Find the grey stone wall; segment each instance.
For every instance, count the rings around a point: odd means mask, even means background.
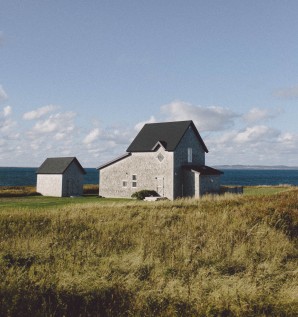
[[[161,146],[157,151],[153,152],[132,153],[131,155],[119,161],[100,170],[99,169],[100,177],[99,195],[106,197],[130,197],[135,192],[144,189],[156,190],[162,196],[173,200],[173,152],[167,152]],[[133,187],[133,182],[136,182],[136,187]],[[123,186],[123,182],[126,182],[127,186]],[[133,175],[137,178],[133,181]]]
[[[184,177],[183,172],[181,168],[182,165],[205,165],[205,152],[201,144],[198,140],[192,128],[190,126],[189,128],[183,137],[179,144],[175,150],[174,155],[174,198],[181,197],[185,196],[185,187],[188,186],[184,181]],[[188,163],[188,148],[192,148],[192,163]]]

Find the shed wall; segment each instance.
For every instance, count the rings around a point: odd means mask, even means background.
[[[62,174],[38,174],[37,177],[37,192],[45,196],[49,196],[60,197],[62,196]]]
[[[78,165],[74,162],[67,168],[63,175],[63,181],[62,196],[79,196],[83,194],[83,189],[84,175]]]

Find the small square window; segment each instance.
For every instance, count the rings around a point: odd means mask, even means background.
[[[132,179],[133,181],[137,180],[137,175],[132,175]]]
[[[127,181],[123,181],[122,184],[123,187],[127,187]]]
[[[137,187],[137,182],[135,181],[132,182],[132,187],[135,188]]]

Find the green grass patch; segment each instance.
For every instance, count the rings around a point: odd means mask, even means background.
[[[279,193],[287,191],[292,189],[296,187],[293,186],[245,186],[244,189],[244,195],[254,196],[255,195],[270,195]]]

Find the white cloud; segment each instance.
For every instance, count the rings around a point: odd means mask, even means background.
[[[268,117],[268,111],[267,109],[253,108],[250,111],[243,116],[244,120],[248,122],[254,122],[259,121]]]
[[[0,143],[2,143],[2,148],[4,143],[7,147],[7,141],[16,140],[20,135],[18,131],[14,128],[17,126],[17,122],[12,119],[11,117],[12,109],[10,106],[5,106],[7,107],[4,107],[2,112],[0,112]]]
[[[154,116],[151,116],[149,119],[149,120],[144,121],[140,122],[135,125],[135,130],[139,132],[145,124],[150,123],[155,123],[157,122]]]
[[[100,136],[100,132],[99,128],[94,128],[96,129],[91,130],[85,138],[83,139],[83,143],[87,145],[92,143]]]
[[[6,106],[2,109],[4,110],[0,113],[1,116],[6,117],[10,116],[12,112],[12,107],[10,106]]]
[[[298,85],[294,86],[277,90],[275,91],[274,95],[279,98],[286,99],[297,99],[298,97]]]
[[[58,129],[58,121],[57,123],[54,117],[56,116],[53,117],[50,117],[49,119],[42,121],[38,121],[33,128],[37,133],[46,133],[53,132]]]
[[[235,141],[241,143],[246,143],[251,142],[249,143],[256,142],[260,142],[264,140],[269,140],[269,139],[273,140],[274,138],[278,137],[280,133],[278,130],[262,125],[258,126],[255,126],[246,128],[245,130],[238,133],[235,138]]]
[[[0,132],[4,134],[6,134],[7,137],[9,137],[9,134],[6,133],[8,133],[16,126],[16,122],[15,121],[11,119],[7,119],[3,120],[0,119]]]
[[[40,134],[41,133],[48,133],[55,132],[57,133],[70,132],[74,129],[74,125],[73,120],[76,115],[75,113],[71,112],[66,112],[64,113],[59,113],[51,115],[46,119],[37,121],[32,130],[36,133]]]
[[[1,84],[0,87],[0,102],[7,99],[8,97],[8,96],[2,86]]]
[[[31,120],[38,119],[47,114],[53,111],[59,107],[52,105],[46,105],[48,106],[44,106],[32,111],[24,113],[23,118],[25,120]]]
[[[284,110],[275,108],[269,109],[263,109],[255,107],[254,107],[247,113],[243,115],[243,118],[246,122],[251,123],[265,120],[272,119],[276,117],[282,113],[283,111]]]
[[[277,165],[282,164],[292,166],[297,166],[298,164],[297,158],[298,152],[298,135],[289,132],[283,133],[280,131],[271,127],[262,125],[258,126],[249,127],[243,130],[234,130],[219,134],[220,133],[211,133],[204,140],[209,150],[209,152],[206,157],[206,163],[209,165],[234,164],[246,164],[253,165],[257,164],[264,165]]]
[[[195,124],[200,132],[203,131],[217,131],[224,130],[234,125],[234,119],[240,116],[227,108],[216,106],[205,107],[203,106],[197,106],[181,101],[175,101],[161,107],[162,114],[165,114],[167,120],[171,121],[188,120],[192,120]]]

